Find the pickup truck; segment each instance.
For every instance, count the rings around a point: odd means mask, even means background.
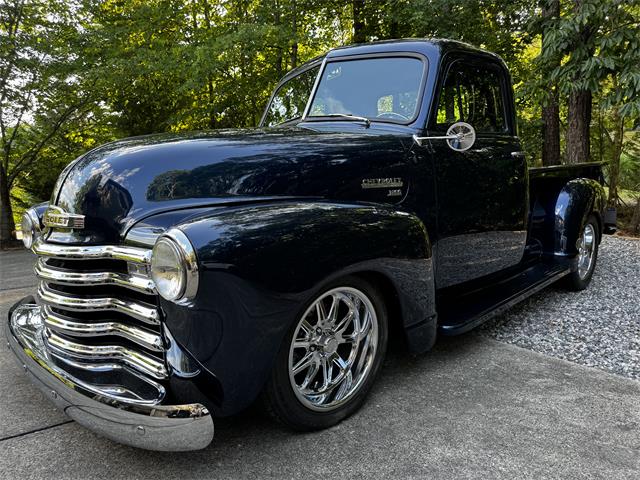
[[[260,399],[274,417],[295,430],[315,430],[335,425],[361,407],[381,367],[390,337],[416,355],[431,349],[438,335],[460,335],[552,283],[559,282],[572,291],[586,288],[593,275],[602,234],[615,231],[615,221],[606,210],[599,163],[529,169],[517,135],[513,96],[509,71],[499,56],[450,40],[405,40],[341,47],[290,72],[276,87],[258,129],[143,136],[114,142],[86,153],[63,170],[49,202],[29,209],[21,221],[25,245],[37,255],[35,272],[40,281],[36,294],[19,302],[9,311],[7,342],[30,377],[61,410],[81,424],[113,440],[146,449],[182,451],[206,447],[214,437],[214,419],[233,415]]]

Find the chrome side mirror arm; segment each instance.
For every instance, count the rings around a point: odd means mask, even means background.
[[[421,137],[414,134],[413,139],[419,146],[423,146],[423,141],[428,140],[446,140],[448,145],[452,150],[460,152],[465,151],[472,147],[475,142],[476,136],[475,129],[469,124],[465,122],[458,122],[451,125],[447,130],[446,135]]]
[[[413,136],[414,141],[420,146],[423,146],[423,141],[430,140],[447,140],[462,139],[462,135],[460,134],[453,135],[433,136],[428,136],[420,137],[415,134]]]

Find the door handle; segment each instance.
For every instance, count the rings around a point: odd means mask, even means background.
[[[523,158],[525,157],[525,153],[521,151],[513,151],[512,153],[511,151],[511,156],[515,158]]]

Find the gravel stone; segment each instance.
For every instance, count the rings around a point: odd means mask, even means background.
[[[553,286],[535,295],[506,313],[496,317],[477,330],[479,334],[541,353],[591,367],[597,368],[640,381],[640,239],[605,236],[601,244],[595,272],[589,287],[582,292],[569,292]]]

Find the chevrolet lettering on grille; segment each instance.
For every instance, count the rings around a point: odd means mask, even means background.
[[[50,206],[45,213],[43,217],[43,224],[48,227],[55,228],[60,228],[83,229],[85,225],[85,215],[73,214],[65,212],[62,208],[55,206]]]

